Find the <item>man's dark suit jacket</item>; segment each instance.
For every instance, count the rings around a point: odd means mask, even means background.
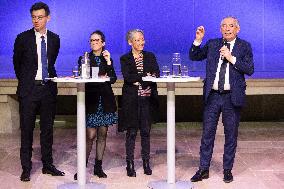
[[[254,70],[253,56],[251,46],[249,43],[237,37],[232,51],[232,55],[236,57],[236,62],[234,65],[229,62],[229,79],[231,94],[231,100],[234,106],[239,107],[244,106],[245,102],[245,96],[246,84],[244,74],[251,75],[253,74]],[[220,37],[219,39],[214,39],[210,40],[206,43],[204,47],[192,45],[190,49],[189,55],[191,60],[198,61],[202,60],[207,59],[206,70],[206,77],[204,80],[203,94],[204,98],[204,102],[206,103],[214,82],[217,70],[220,54],[219,50],[223,45],[223,41]]]
[[[17,95],[20,97],[24,97],[29,94],[30,94],[32,90],[35,85],[35,79],[38,68],[38,58],[37,51],[36,38],[34,28],[19,34],[16,39],[14,46],[14,53],[13,60],[14,68],[18,82]],[[57,77],[56,71],[54,65],[59,52],[60,44],[60,40],[58,35],[50,31],[47,31],[47,49],[48,65],[48,69],[49,77]],[[55,82],[51,82],[47,85],[50,89],[50,92],[55,95],[57,94],[57,86]]]

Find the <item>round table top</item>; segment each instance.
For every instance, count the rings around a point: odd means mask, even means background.
[[[170,76],[166,77],[162,77],[156,78],[157,77],[145,76],[147,77],[142,77],[143,82],[144,81],[159,82],[166,82],[166,83],[170,82],[174,83],[183,82],[190,82],[199,81],[200,79],[200,77],[178,77],[178,78]]]
[[[81,83],[98,82],[103,82],[110,81],[110,78],[108,77],[91,78],[87,79],[80,78],[68,77],[56,77],[52,78],[46,78],[49,79],[54,82],[58,82],[59,84],[59,82],[72,83]]]

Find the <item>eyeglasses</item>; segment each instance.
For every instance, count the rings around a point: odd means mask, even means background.
[[[137,43],[144,42],[146,41],[143,39],[140,39],[136,40],[132,40]]]
[[[46,16],[32,16],[32,20],[41,20],[45,17],[48,17]]]
[[[100,39],[90,39],[90,42],[100,42],[102,40]]]
[[[222,24],[221,27],[224,28],[229,28],[238,27],[236,25],[232,24]]]

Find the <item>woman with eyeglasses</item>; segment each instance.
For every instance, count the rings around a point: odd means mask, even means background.
[[[157,97],[158,95],[156,83],[142,81],[142,77],[147,76],[159,77],[159,67],[154,54],[143,50],[145,45],[144,32],[138,29],[128,31],[126,38],[128,43],[131,47],[131,51],[120,57],[121,69],[124,80],[122,91],[122,106],[119,127],[120,131],[126,130],[126,141],[125,145],[126,149],[127,175],[130,177],[136,177],[136,174],[134,166],[134,156],[135,142],[138,130],[140,130],[141,142],[141,154],[143,162],[144,174],[151,175],[152,173],[149,162],[150,158],[150,144],[151,116],[154,105],[157,105]]]
[[[94,175],[96,175],[100,178],[106,178],[107,176],[104,172],[102,168],[102,162],[105,149],[108,127],[113,125],[117,123],[118,117],[116,113],[116,108],[117,110],[114,94],[112,90],[111,84],[115,83],[117,77],[113,65],[113,60],[112,60],[109,52],[105,48],[105,35],[101,31],[97,30],[90,35],[90,42],[91,52],[88,53],[91,67],[99,67],[99,77],[109,77],[111,81],[103,83],[86,83],[85,87],[86,93],[86,164],[87,164],[94,140],[96,139],[96,155],[94,167]],[[81,66],[81,61],[82,57],[80,57],[78,61],[78,65]],[[77,180],[77,173],[74,175],[74,179]]]

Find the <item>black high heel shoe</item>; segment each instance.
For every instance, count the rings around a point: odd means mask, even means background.
[[[100,178],[107,178],[107,176],[102,169],[102,160],[99,160],[95,159],[94,171],[94,175],[96,175]]]
[[[127,172],[127,176],[132,177],[136,177],[136,174],[134,166],[134,161],[132,160],[128,161],[127,162],[127,167],[126,168]]]
[[[145,160],[143,160],[143,164],[144,174],[148,175],[152,175],[152,171],[149,164],[150,164],[149,161],[149,159]]]

